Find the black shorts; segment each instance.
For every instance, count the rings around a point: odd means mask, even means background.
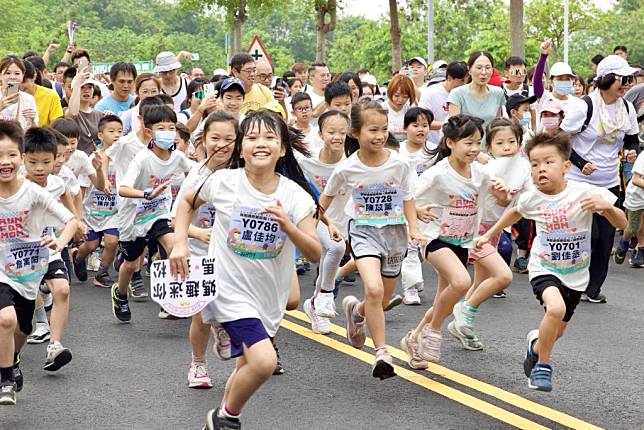
[[[169,219],[161,219],[154,222],[150,229],[147,233],[145,237],[138,237],[134,240],[130,241],[119,241],[119,250],[126,261],[136,261],[143,253],[145,248],[149,241],[156,240],[161,236],[174,232]],[[167,256],[163,256],[163,258],[167,258]]]
[[[43,277],[42,284],[45,280],[56,279],[68,279],[68,275],[67,268],[63,260],[57,260],[49,262],[48,271]]]
[[[437,251],[443,248],[447,248],[452,250],[464,267],[467,267],[467,263],[469,254],[469,249],[456,245],[450,244],[438,239],[434,239],[426,245],[425,252],[425,258],[426,260],[429,253]]]
[[[0,309],[4,309],[6,307],[13,306],[17,317],[18,327],[25,335],[30,335],[33,329],[32,322],[35,309],[35,300],[29,300],[25,298],[7,284],[3,283],[0,283]]]
[[[564,301],[566,309],[562,322],[569,322],[576,308],[580,301],[581,295],[584,292],[573,290],[565,286],[564,286],[560,279],[552,275],[542,275],[534,278],[530,281],[535,295],[540,302],[541,305],[543,305],[542,295],[545,290],[550,287],[556,287],[559,291]]]

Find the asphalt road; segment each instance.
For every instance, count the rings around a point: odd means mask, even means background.
[[[613,265],[604,290],[608,304],[580,304],[566,334],[553,353],[554,389],[550,394],[529,390],[522,369],[525,333],[538,325],[543,312],[534,298],[525,275],[516,275],[506,299],[493,299],[481,307],[476,327],[486,349],[480,352],[465,351],[444,327],[442,366],[433,366],[427,371],[410,371],[394,350],[399,377],[380,382],[369,376],[373,350],[365,347],[364,354],[348,346],[342,335],[344,315],[337,316],[337,333],[326,336],[314,335],[298,311],[288,316],[277,337],[286,374],[274,377],[256,394],[243,412],[242,422],[245,429],[483,429],[525,428],[577,428],[644,429],[644,380],[641,369],[643,324],[644,271]],[[188,390],[186,378],[190,355],[187,320],[171,321],[157,319],[158,306],[154,302],[132,303],[133,322],[125,325],[117,323],[111,313],[109,290],[73,283],[70,323],[63,343],[73,350],[73,362],[53,375],[43,371],[46,345],[26,345],[23,351],[24,390],[18,394],[18,405],[0,408],[0,430],[47,429],[198,429],[203,425],[206,412],[218,404],[233,362],[221,362],[210,352],[210,372],[215,387],[210,390]],[[402,305],[386,314],[387,343],[395,348],[403,334],[416,324],[434,294],[436,277],[427,265],[423,306],[410,307]],[[303,300],[311,294],[315,269],[300,278]],[[337,309],[344,294],[362,295],[360,284],[342,287]]]

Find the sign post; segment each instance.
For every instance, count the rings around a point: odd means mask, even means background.
[[[247,52],[257,61],[262,60],[262,59],[268,61],[273,67],[271,59],[265,47],[257,35],[255,35],[251,43],[248,48]]]

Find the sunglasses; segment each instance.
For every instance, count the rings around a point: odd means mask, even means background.
[[[621,78],[621,86],[626,86],[631,84],[634,83],[635,79],[636,78],[632,75],[628,76],[623,76],[615,75],[616,80],[617,79]]]
[[[513,76],[523,76],[527,74],[525,70],[523,69],[512,69],[514,70],[510,70],[510,75]]]

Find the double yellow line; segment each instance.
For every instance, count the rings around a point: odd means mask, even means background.
[[[491,385],[436,364],[430,363],[429,372],[504,402],[517,408],[573,429],[601,429],[601,428],[566,414]],[[549,428],[478,398],[431,379],[421,373],[423,371],[414,371],[395,365],[395,371],[399,377],[480,412],[518,428],[525,429],[547,429]],[[364,351],[356,349],[331,337],[313,333],[310,329],[287,319],[283,319],[281,326],[297,334],[372,365],[373,355]],[[405,352],[399,349],[388,346],[388,350],[393,357],[406,362],[408,357]],[[309,324],[309,320],[303,312],[297,311],[288,311],[286,315],[295,319]],[[331,332],[342,337],[346,337],[346,330],[332,323]],[[373,349],[373,341],[368,338],[365,345]]]

